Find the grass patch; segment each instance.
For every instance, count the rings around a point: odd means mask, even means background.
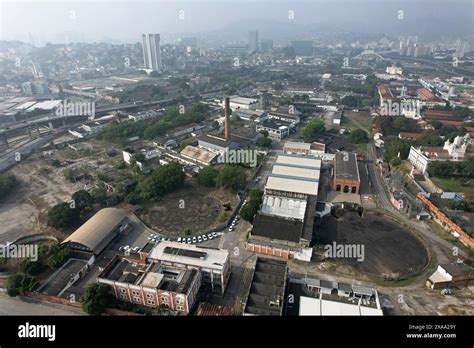
[[[367,156],[367,148],[368,144],[366,143],[362,143],[358,144],[354,144],[356,145],[356,152],[361,155],[366,156]]]
[[[434,183],[438,186],[444,191],[449,192],[461,192],[465,191],[468,187],[472,187],[472,185],[467,186],[463,186],[463,181],[464,183],[465,179],[459,178],[431,178]]]
[[[349,112],[344,112],[343,120],[342,124],[343,122],[344,127],[351,129],[357,129],[362,127],[362,128],[370,133],[372,128],[372,118],[369,114],[368,112],[355,112],[347,111]]]

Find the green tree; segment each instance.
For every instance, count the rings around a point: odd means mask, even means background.
[[[182,166],[175,162],[171,162],[171,163],[155,168],[152,173],[143,179],[140,179],[138,183],[137,188],[141,198],[147,200],[156,200],[159,196],[177,189],[183,186],[185,177]]]
[[[10,174],[3,174],[1,175],[0,176],[0,199],[4,198],[6,195],[13,191],[13,190],[18,184],[18,182],[15,176]]]
[[[33,261],[30,259],[25,259],[20,263],[19,268],[20,272],[28,275],[35,276],[41,272],[43,268],[43,267],[42,263],[38,260],[37,261]]]
[[[349,140],[353,143],[358,144],[362,143],[366,143],[368,142],[368,138],[367,134],[364,130],[358,129],[353,131],[349,134]]]
[[[49,267],[53,269],[55,269],[62,265],[69,257],[71,253],[71,249],[65,244],[57,243],[52,246],[51,247],[49,251],[50,254],[46,262]]]
[[[197,176],[199,184],[205,186],[210,187],[212,187],[216,186],[216,181],[219,174],[218,170],[211,166],[207,166],[205,167],[199,171],[198,176]]]
[[[320,119],[314,119],[307,123],[305,127],[302,129],[301,133],[302,137],[306,140],[309,140],[313,138],[319,133],[323,132],[325,130],[324,121]]]
[[[259,190],[252,190],[249,196],[249,200],[248,200],[247,204],[242,207],[240,214],[242,218],[243,219],[250,222],[253,222],[253,219],[259,208],[262,203],[263,191]]]
[[[108,285],[96,283],[89,286],[86,290],[84,294],[81,298],[82,307],[85,312],[91,315],[99,315],[103,313],[104,309],[111,306],[115,303],[115,299],[112,294],[111,289]]]
[[[267,148],[271,147],[272,143],[272,140],[270,138],[264,137],[260,137],[262,138],[257,139],[256,144],[257,146],[262,147],[267,147]]]
[[[33,276],[21,273],[16,273],[18,274],[11,275],[7,280],[6,284],[7,294],[12,297],[14,297],[26,291],[32,291],[39,285],[37,280]]]
[[[242,167],[226,164],[219,173],[217,180],[217,185],[233,192],[237,192],[245,187],[246,181],[245,173]]]
[[[395,167],[400,165],[402,162],[400,158],[398,157],[394,157],[390,162],[391,165]]]
[[[183,229],[183,234],[186,236],[190,236],[192,233],[191,229],[187,228]]]
[[[70,227],[74,225],[78,222],[79,218],[79,209],[74,209],[70,207],[69,203],[64,202],[56,205],[49,210],[48,213],[47,223],[48,225],[57,229]]]
[[[92,191],[91,196],[92,196],[95,203],[101,204],[105,204],[107,195],[107,190],[104,183],[103,182],[99,182],[96,187],[92,189]]]
[[[85,190],[80,190],[74,193],[73,193],[72,197],[71,197],[75,204],[75,207],[81,211],[81,212],[92,207],[94,202],[94,199],[90,193]]]

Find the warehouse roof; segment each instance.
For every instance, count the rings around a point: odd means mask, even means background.
[[[344,152],[340,152],[335,154],[335,175],[337,179],[344,179],[355,180],[360,181],[359,171],[357,163],[357,159],[356,154],[352,153]]]
[[[209,164],[218,155],[214,153],[206,150],[205,149],[196,147],[191,145],[187,145],[181,152],[181,155],[188,157],[197,161]]]
[[[96,254],[100,253],[115,236],[117,232],[117,228],[126,218],[125,212],[123,210],[115,208],[104,208],[99,211],[67,238],[65,239],[63,243],[68,243],[68,242],[80,244]]]

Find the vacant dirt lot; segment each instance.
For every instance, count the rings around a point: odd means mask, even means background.
[[[225,210],[224,204],[229,202],[233,210],[238,203],[238,197],[228,192],[218,189],[211,189],[195,185],[194,182],[188,181],[187,186],[178,191],[168,194],[158,203],[146,209],[140,214],[140,218],[148,224],[151,228],[160,233],[171,236],[178,235],[182,235],[183,229],[189,228],[193,234],[202,233],[220,224],[218,220],[219,215]]]
[[[365,259],[360,262],[355,258],[337,258],[336,262],[348,265],[360,272],[381,277],[397,278],[418,273],[424,269],[428,262],[428,254],[422,243],[402,226],[384,217],[366,211],[361,218],[357,213],[346,211],[342,217],[338,219],[332,216],[324,219],[321,225],[317,227],[316,232],[317,242],[323,245],[335,243],[338,245],[356,244],[364,247]]]
[[[63,239],[70,231],[64,234],[46,226],[48,210],[57,203],[68,201],[73,193],[83,188],[87,183],[83,181],[72,183],[66,180],[64,176],[65,170],[69,168],[85,167],[90,168],[90,173],[104,165],[97,154],[101,154],[105,150],[101,146],[94,143],[93,150],[86,154],[82,151],[77,152],[71,149],[54,150],[50,155],[45,156],[41,153],[36,154],[22,161],[6,173],[14,174],[20,182],[18,188],[7,197],[4,197],[0,203],[0,244],[9,241],[13,241],[20,237],[40,233],[52,234]],[[52,159],[59,159],[62,165],[57,168],[50,164]]]

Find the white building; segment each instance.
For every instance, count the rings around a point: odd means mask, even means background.
[[[281,141],[285,137],[289,136],[290,132],[290,126],[287,122],[272,120],[267,120],[256,126],[256,131],[259,132],[263,131],[267,131],[269,138],[277,141]]]
[[[161,53],[160,48],[160,34],[142,34],[142,45],[144,61],[144,65],[145,67],[154,71],[161,71],[162,69]]]
[[[230,99],[230,107],[232,111],[234,111],[238,109],[248,109],[255,110],[259,107],[259,103],[258,99],[241,97],[237,96],[232,96],[228,99]],[[223,99],[222,103],[222,107],[225,107],[225,102]]]
[[[395,66],[391,66],[386,68],[386,73],[392,75],[402,75],[403,70],[401,69],[403,68]]]
[[[461,161],[474,153],[473,149],[470,145],[472,141],[468,133],[464,137],[458,136],[451,143],[448,138],[443,147],[420,147],[416,148],[412,146],[409,154],[408,159],[413,166],[418,169],[421,173],[425,174],[428,168],[429,163],[433,161]]]
[[[219,285],[223,294],[226,287],[230,276],[231,270],[230,256],[228,250],[202,247],[174,242],[161,241],[150,252],[147,258],[152,261],[158,261],[163,265],[168,265],[184,269],[197,269],[201,272],[203,282],[209,282],[212,286]]]

